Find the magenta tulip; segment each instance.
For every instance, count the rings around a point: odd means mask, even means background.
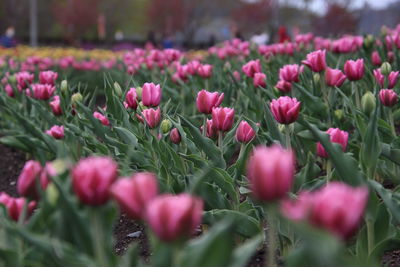
[[[161,111],[159,106],[157,109],[151,109],[153,108],[145,109],[142,113],[144,118],[147,124],[151,129],[156,127],[159,125],[161,118]]]
[[[94,156],[83,159],[81,159],[72,171],[72,182],[73,190],[82,203],[89,205],[96,206],[105,204],[109,199],[109,190],[114,181],[117,179],[117,165],[110,157],[97,157]]]
[[[221,131],[223,132],[228,131],[232,128],[233,125],[235,112],[233,108],[228,108],[218,107],[212,109],[212,116],[213,126],[214,126],[216,130]]]
[[[110,192],[111,196],[116,200],[120,207],[121,211],[125,212],[130,218],[135,219],[143,219],[145,214],[146,208],[150,201],[157,196],[158,192],[158,184],[156,176],[153,173],[144,172],[140,173],[135,173],[132,177],[128,178],[121,178],[116,181],[111,187]]]
[[[266,75],[263,73],[256,73],[254,74],[253,83],[254,87],[264,87],[265,89],[266,85]]]
[[[43,100],[47,100],[51,98],[51,97],[54,93],[56,89],[53,85],[47,84],[32,84],[31,88],[32,88],[33,93],[33,97],[37,99]],[[31,93],[31,89],[27,88],[29,89],[26,89],[26,93],[28,96],[32,96]]]
[[[297,82],[299,82],[299,76],[303,71],[304,67],[296,64],[291,64],[293,65],[286,65],[282,67],[279,71],[279,76],[280,80],[283,80],[290,83]]]
[[[58,76],[58,73],[53,71],[43,71],[39,73],[39,80],[40,84],[44,84],[55,85],[55,82]]]
[[[341,145],[343,152],[346,150],[348,142],[348,133],[337,128],[330,128],[326,131],[330,136],[330,140],[332,143],[336,143]],[[328,155],[324,148],[320,142],[318,142],[317,145],[317,155],[323,158],[328,158]]]
[[[356,81],[362,79],[365,70],[364,65],[364,61],[363,59],[359,59],[355,61],[353,60],[347,60],[344,66],[344,71],[347,77],[350,81]]]
[[[261,64],[259,59],[255,60],[252,60],[247,63],[246,64],[242,66],[242,70],[245,74],[247,76],[251,78],[253,78],[255,74],[256,73],[260,73],[261,71]]]
[[[151,229],[156,235],[160,239],[166,242],[170,242],[179,239],[188,237],[193,234],[196,228],[200,225],[203,211],[203,201],[199,198],[186,194],[174,195],[162,195],[157,197],[150,202],[147,208],[146,217]]]
[[[127,92],[124,104],[125,104],[126,107],[136,110],[138,105],[138,98],[137,93],[135,88],[129,88],[131,89]]]
[[[93,117],[97,119],[105,126],[109,126],[110,124],[110,123],[107,117],[100,113],[96,111],[93,113]]]
[[[177,128],[173,128],[175,129],[172,129],[169,136],[170,136],[170,138],[171,142],[175,144],[179,144],[181,141],[181,136],[178,129]]]
[[[346,76],[343,74],[341,70],[337,69],[333,69],[328,67],[326,70],[325,75],[325,80],[327,85],[333,87],[341,87],[345,80],[346,80]]]
[[[275,86],[276,88],[282,92],[287,93],[291,91],[292,89],[292,84],[289,82],[287,82],[283,80],[279,80]]]
[[[236,140],[241,143],[247,143],[251,141],[255,136],[255,132],[253,128],[249,125],[249,123],[245,121],[241,121],[236,131]]]
[[[221,94],[217,92],[209,92],[205,90],[201,90],[197,95],[196,104],[199,112],[206,114],[210,114],[211,113],[213,108],[219,106],[222,102],[224,98],[224,94],[222,92]]]
[[[302,63],[309,67],[313,72],[321,72],[325,70],[326,68],[326,50],[318,50],[312,52],[307,55],[306,60],[303,60]]]
[[[210,78],[212,76],[213,66],[208,64],[203,64],[205,65],[200,65],[198,69],[197,70],[198,75],[203,78]]]
[[[50,129],[46,131],[46,135],[47,134],[55,138],[56,139],[63,139],[64,137],[64,126],[53,125]]]
[[[286,195],[290,190],[294,180],[295,162],[294,154],[289,150],[284,149],[278,145],[275,145],[271,147],[259,146],[254,149],[247,165],[247,176],[250,182],[250,187],[255,197],[260,200],[265,201],[273,201],[278,200],[286,196]]]
[[[145,83],[142,88],[142,104],[148,107],[155,107],[159,105],[161,100],[162,93],[160,85],[156,85],[153,83]]]
[[[50,102],[49,103],[50,106],[54,115],[57,116],[61,115],[62,113],[60,97],[57,95],[55,96],[54,96],[52,101]]]
[[[20,196],[30,197],[35,199],[39,196],[37,188],[37,183],[40,183],[40,187],[44,190],[47,186],[49,182],[48,175],[48,170],[50,167],[43,168],[40,163],[36,161],[31,160],[26,162],[18,178],[17,183],[17,191]]]
[[[379,97],[381,102],[384,106],[391,107],[395,105],[398,101],[398,96],[394,90],[388,89],[381,89],[379,93]]]
[[[15,221],[18,221],[22,213],[27,202],[27,198],[15,198],[10,196],[6,193],[1,191],[0,196],[0,204],[4,205],[10,218]],[[29,201],[27,205],[27,215],[30,216],[33,212],[36,206],[36,201]]]
[[[381,58],[378,52],[376,51],[374,51],[371,55],[371,60],[374,66],[381,66],[382,62]]]
[[[284,124],[290,124],[297,120],[300,111],[301,103],[296,98],[292,98],[287,96],[282,96],[277,99],[273,99],[270,105],[271,111],[274,117],[279,123]]]

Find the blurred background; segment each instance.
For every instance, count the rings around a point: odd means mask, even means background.
[[[384,24],[391,28],[400,23],[400,0],[394,0],[196,0],[0,0],[0,30],[3,46],[19,44],[44,45],[71,45],[86,48],[99,47],[117,49],[124,49],[151,44],[157,47],[200,48],[213,45],[217,42],[235,37],[262,43],[276,42],[283,37],[288,38],[302,32],[313,32],[316,36],[333,37],[344,34],[378,34]],[[9,41],[11,35],[11,42],[7,44],[4,40]]]

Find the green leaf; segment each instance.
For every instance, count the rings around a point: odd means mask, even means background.
[[[267,126],[267,128],[270,133],[272,138],[277,141],[281,144],[283,144],[283,140],[284,140],[282,135],[278,128],[277,124],[271,113],[269,105],[267,104],[265,108],[265,118]]]
[[[255,253],[257,249],[262,243],[264,239],[264,238],[263,234],[260,234],[247,241],[235,249],[229,265],[231,267],[244,267]]]

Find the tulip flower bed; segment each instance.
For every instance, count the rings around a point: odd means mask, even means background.
[[[137,50],[116,55],[109,64],[98,66],[95,60],[70,58],[67,64],[58,58],[44,66],[44,58],[17,59],[9,55],[2,57],[0,95],[0,142],[28,154],[28,158],[16,182],[17,197],[6,191],[0,194],[1,261],[8,266],[109,266],[256,266],[252,255],[261,255],[259,265],[274,266],[380,266],[384,253],[400,249],[400,192],[400,155],[398,90],[400,35],[400,26],[379,37],[346,36],[336,40],[329,40],[307,34],[296,36],[296,42],[257,47],[235,39],[209,49],[208,54],[197,59],[176,50]],[[144,258],[137,243],[130,244],[126,252],[119,256],[114,251],[113,231],[120,214],[136,225],[129,236],[141,235],[149,250]],[[84,72],[86,80],[75,79]]]

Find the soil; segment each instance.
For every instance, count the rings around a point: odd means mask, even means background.
[[[118,255],[123,255],[131,242],[137,242],[140,250],[140,255],[145,262],[147,261],[150,255],[150,251],[147,237],[145,236],[144,227],[139,223],[130,219],[123,213],[118,220],[115,227],[114,236],[116,240],[115,249],[115,253]],[[17,196],[16,189],[16,181],[20,172],[21,171],[26,160],[26,157],[24,153],[0,144],[0,192],[4,191],[13,196]],[[382,266],[386,266],[391,267],[400,266],[400,250],[386,252],[382,260]],[[258,250],[246,267],[259,267],[264,266],[264,250]]]

